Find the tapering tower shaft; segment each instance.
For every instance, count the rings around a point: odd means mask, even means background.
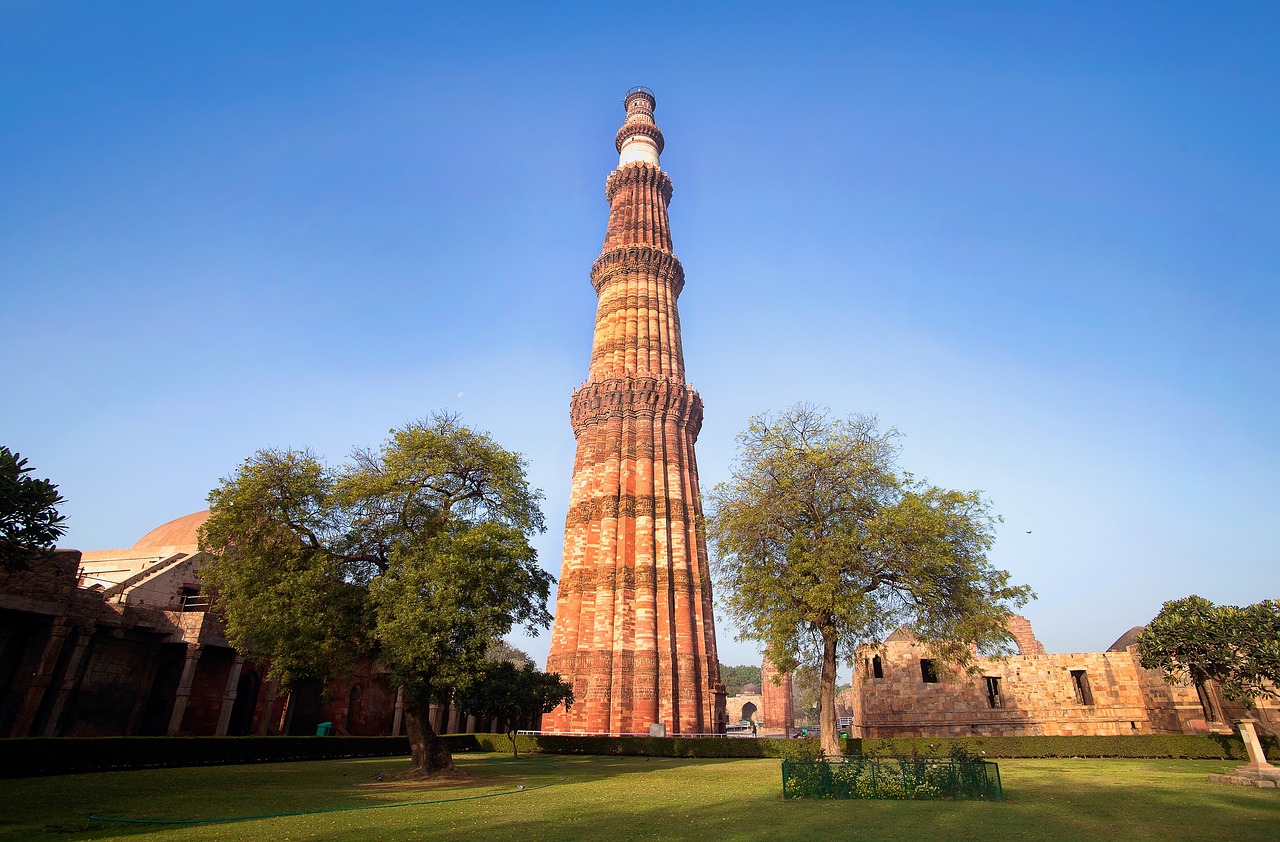
[[[576,701],[570,712],[559,709],[543,718],[545,730],[608,733],[642,733],[658,722],[675,734],[720,732],[724,721],[724,688],[720,682],[706,544],[697,527],[702,513],[694,446],[702,421],[702,399],[685,382],[677,299],[684,283],[683,268],[673,252],[667,210],[672,193],[671,180],[659,165],[664,139],[653,119],[654,97],[645,89],[634,89],[625,97],[626,119],[616,138],[620,166],[605,181],[610,213],[603,249],[589,273],[599,299],[588,379],[572,396],[571,417],[577,445],[555,619],[547,667],[573,683]]]

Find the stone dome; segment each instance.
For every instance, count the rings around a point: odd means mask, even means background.
[[[740,691],[740,695],[758,695],[761,693],[761,689],[760,685],[754,684],[744,684]]]
[[[174,519],[155,528],[138,540],[132,547],[136,550],[164,547],[196,546],[198,542],[198,530],[211,514],[207,509]]]
[[[1119,637],[1108,649],[1109,652],[1123,652],[1130,646],[1136,644],[1138,638],[1145,629],[1145,626],[1140,625],[1132,628]]]

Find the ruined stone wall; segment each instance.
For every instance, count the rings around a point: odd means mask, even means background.
[[[144,703],[146,698],[138,698],[145,691],[137,680],[147,669],[152,647],[137,641],[121,639],[101,633],[94,637],[86,655],[87,661],[70,701],[69,708],[61,729],[61,736],[117,736],[127,734],[135,707]],[[55,691],[60,681],[52,685]]]
[[[352,675],[330,685],[328,699],[323,708],[323,716],[333,723],[338,732],[359,736],[391,735],[394,716],[396,691],[387,680],[385,674],[375,671],[371,664],[366,663],[358,666]]]
[[[978,659],[979,674],[938,675],[938,682],[925,681],[921,662],[931,657],[927,649],[916,641],[887,641],[878,651],[867,648],[855,671],[855,687],[860,689],[860,715],[855,720],[863,737],[920,736],[1117,735],[1177,731],[1167,716],[1152,717],[1151,677],[1142,670],[1131,652],[1021,655]],[[1163,705],[1188,703],[1187,689],[1163,686]],[[869,658],[879,652],[883,677],[875,679]]]
[[[744,720],[753,720],[760,724],[763,719],[763,712],[765,708],[765,701],[762,693],[743,693],[726,698],[726,711],[729,723],[734,724]]]

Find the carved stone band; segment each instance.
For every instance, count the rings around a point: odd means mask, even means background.
[[[597,293],[610,281],[617,277],[636,272],[647,272],[657,277],[671,282],[673,294],[678,297],[684,285],[684,273],[681,263],[675,255],[649,245],[625,245],[610,249],[601,254],[592,265],[590,273],[591,282]]]

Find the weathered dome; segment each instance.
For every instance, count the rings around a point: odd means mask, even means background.
[[[1145,626],[1140,625],[1132,628],[1126,632],[1111,645],[1107,651],[1116,652],[1120,652],[1125,651],[1130,645],[1135,645],[1140,634],[1145,630]]]
[[[761,692],[761,686],[754,684],[744,684],[740,691],[740,695],[759,695]]]
[[[207,509],[174,519],[155,528],[138,540],[132,547],[137,550],[151,548],[178,546],[194,546],[198,544],[198,530],[211,514]]]

